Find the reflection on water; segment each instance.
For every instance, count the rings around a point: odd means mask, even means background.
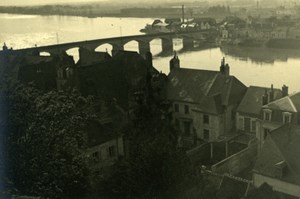
[[[52,44],[69,42],[120,36],[142,34],[138,31],[148,23],[152,23],[153,19],[147,18],[89,18],[65,16],[32,16],[16,15],[0,14],[0,22],[1,26],[0,39],[0,43],[6,42],[9,47],[20,48],[32,47],[36,44],[39,46]],[[182,44],[182,40],[178,39],[174,41],[174,49],[179,51],[179,56],[182,67],[212,70],[219,70],[220,60],[224,55],[230,66],[230,73],[235,76],[246,85],[270,86],[272,83],[276,87],[280,87],[284,84],[289,86],[290,91],[300,91],[300,84],[299,80],[300,74],[300,50],[275,49],[259,48],[231,47],[214,48],[196,51],[186,52],[181,52]],[[172,56],[165,57],[155,56],[153,61],[154,65],[158,70],[168,74],[169,72],[169,61]],[[161,39],[151,41],[150,48],[154,55],[159,55],[161,51]],[[138,51],[137,43],[133,42],[127,45],[126,50]],[[75,56],[76,61],[78,58],[78,53],[77,49],[71,49],[68,53]],[[111,45],[102,45],[97,50],[111,50]]]
[[[263,64],[265,63],[272,64],[276,61],[278,61],[287,62],[289,58],[296,58],[296,59],[300,57],[300,50],[298,49],[282,49],[262,48],[241,47],[226,46],[221,48],[222,52],[226,55],[227,55],[238,58],[242,60],[249,60],[256,64]]]

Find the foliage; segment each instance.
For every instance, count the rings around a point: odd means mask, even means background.
[[[23,194],[33,195],[54,198],[71,198],[79,196],[87,190],[88,186],[88,171],[86,158],[83,152],[86,148],[87,139],[84,133],[85,124],[91,115],[83,111],[90,105],[92,100],[81,97],[78,93],[74,91],[66,93],[53,91],[46,93],[39,91],[32,85],[25,86],[21,84],[11,82],[7,84],[6,92],[8,108],[8,134],[6,140],[7,144],[9,177],[11,178],[16,188]]]

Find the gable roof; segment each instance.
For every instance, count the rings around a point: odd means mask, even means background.
[[[269,109],[285,111],[292,112],[298,112],[300,109],[300,92],[295,94],[294,94],[272,102],[264,106],[263,107],[263,108],[267,108]]]
[[[267,138],[262,148],[261,153],[258,157],[257,161],[254,168],[254,171],[264,175],[272,177],[276,177],[275,174],[275,164],[284,161],[287,166],[287,170],[283,176],[281,180],[300,185],[300,159],[295,157],[298,157],[300,153],[300,127],[289,124],[286,124],[281,127],[271,132]]]
[[[221,106],[225,106],[238,103],[246,90],[246,86],[233,76],[227,76],[222,74],[218,71],[201,70],[195,69],[180,68],[176,68],[169,72],[168,76],[167,91],[167,99],[175,101],[181,101],[198,104],[198,108],[202,111],[213,113],[219,113]]]
[[[247,91],[238,107],[237,111],[239,112],[257,116],[260,114],[260,111],[263,104],[262,103],[262,97],[265,93],[267,90],[268,94],[271,90],[271,88],[254,86],[250,86],[247,90]],[[282,97],[282,93],[280,89],[273,89],[274,91],[274,99],[276,100]]]

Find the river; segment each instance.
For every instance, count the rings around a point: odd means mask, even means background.
[[[152,23],[153,19],[147,18],[90,18],[66,16],[50,16],[22,15],[0,14],[0,28],[1,26],[0,39],[1,43],[6,42],[7,45],[16,49],[21,48],[32,47],[36,44],[39,46],[60,43],[112,37],[141,34],[143,34],[138,31],[148,23]],[[174,41],[174,49],[179,51],[179,57],[182,67],[191,68],[215,70],[219,70],[220,62],[222,57],[226,57],[226,61],[230,66],[230,73],[235,76],[246,85],[267,86],[273,85],[279,88],[285,83],[289,87],[290,93],[300,91],[300,50],[269,49],[261,48],[248,48],[230,47],[214,48],[189,52],[181,52],[182,43],[179,39]],[[164,57],[157,56],[161,50],[160,39],[151,41],[151,50],[154,55],[154,65],[158,70],[167,74],[169,71],[169,61],[172,56]],[[131,42],[125,45],[125,50],[131,50],[138,51],[137,42]],[[95,50],[99,51],[111,51],[111,45],[103,45]],[[67,53],[73,55],[76,61],[78,58],[78,49],[71,49]]]

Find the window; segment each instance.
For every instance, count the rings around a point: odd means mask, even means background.
[[[203,115],[203,123],[205,124],[209,124],[209,115]]]
[[[175,119],[175,127],[179,128],[180,126],[180,121],[177,119]]]
[[[191,128],[191,123],[189,121],[185,121],[184,124],[184,133],[186,136],[190,136]]]
[[[263,138],[265,140],[270,131],[270,129],[264,128],[264,132],[262,133],[264,133]]]
[[[204,129],[203,133],[203,137],[205,140],[209,140],[210,138],[209,130],[208,129]]]
[[[291,121],[291,113],[287,112],[284,112],[283,115],[283,123],[290,123]]]
[[[272,111],[270,110],[264,110],[264,120],[269,121],[271,121]]]
[[[251,132],[256,132],[256,121],[257,120],[253,119],[251,121]]]
[[[244,130],[244,117],[239,117],[238,124],[239,131],[240,130]]]
[[[179,112],[179,104],[174,104],[174,110],[175,112]]]
[[[92,153],[92,157],[94,162],[96,163],[97,161],[98,163],[101,158],[101,153],[97,151],[97,152]]]
[[[115,146],[110,146],[108,149],[108,156],[112,158],[113,157],[116,155],[115,152]]]
[[[185,114],[189,114],[189,106],[187,105],[183,106],[185,107]]]

